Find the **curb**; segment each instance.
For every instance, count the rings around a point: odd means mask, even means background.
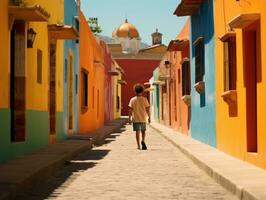
[[[219,167],[214,167],[199,156],[195,155],[193,151],[182,144],[182,142],[175,140],[165,133],[160,130],[160,126],[159,128],[153,125],[149,125],[164,138],[176,147],[183,153],[193,161],[197,166],[208,174],[212,178],[218,183],[242,200],[266,200],[266,194],[265,189],[258,186],[252,188],[252,187],[245,186],[245,181],[238,179],[234,177],[227,176],[223,174],[223,170],[219,170]],[[250,164],[246,163],[243,165],[250,165],[252,170],[256,170],[263,175],[262,178],[265,182],[263,178],[266,174],[266,172],[259,168],[255,169],[256,167]],[[168,127],[163,127],[168,133],[182,135]],[[198,144],[195,141],[195,145],[203,145],[208,146],[208,145],[202,143]],[[233,161],[238,159],[232,157]],[[258,193],[252,192],[258,190]],[[183,135],[179,137],[187,137]],[[216,152],[220,150],[214,149]],[[247,171],[251,168],[247,167]],[[262,188],[259,191],[258,188]],[[192,138],[187,138],[191,139],[192,142]],[[192,143],[189,145],[193,145]]]

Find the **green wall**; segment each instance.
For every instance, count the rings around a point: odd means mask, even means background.
[[[57,141],[60,141],[66,139],[66,135],[67,136],[65,132],[64,134],[64,129],[63,116],[63,112],[57,112],[56,117],[57,126],[56,127],[56,135]]]
[[[1,129],[0,134],[0,164],[6,161],[17,157],[23,155],[33,152],[42,148],[48,145],[49,121],[49,116],[47,111],[38,111],[30,110],[26,111],[26,122],[27,120],[26,129],[26,142],[21,142],[11,143],[10,138],[10,109],[0,109],[0,125]],[[62,140],[66,138],[63,129],[63,113],[57,113],[57,140]]]

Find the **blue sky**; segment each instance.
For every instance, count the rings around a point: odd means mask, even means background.
[[[174,39],[184,24],[186,18],[179,18],[174,15],[173,14],[180,0],[81,0],[81,8],[83,12],[87,18],[92,17],[98,17],[99,23],[104,31],[100,34],[111,37],[112,32],[114,28],[118,26],[124,22],[126,15],[130,24],[131,23],[134,24],[137,28],[144,43],[151,44],[151,33],[155,32],[157,27],[163,35],[163,43],[167,45],[171,39]]]

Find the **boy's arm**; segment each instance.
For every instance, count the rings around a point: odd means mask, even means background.
[[[128,117],[129,115],[128,121],[130,125],[132,122],[132,111],[134,110],[130,107]]]
[[[148,122],[151,123],[150,114],[150,107],[146,107],[146,112],[148,116]]]

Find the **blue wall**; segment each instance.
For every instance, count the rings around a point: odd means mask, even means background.
[[[203,2],[198,13],[192,16],[191,17],[191,41],[190,45],[191,65],[191,71],[192,89],[191,96],[192,94],[191,103],[191,133],[192,137],[210,145],[216,147],[216,92],[216,80],[215,82],[216,74],[215,70],[214,43],[214,26],[213,5],[213,1],[203,1]],[[203,81],[205,81],[205,93],[200,95],[194,88],[195,80],[195,48],[193,42],[200,36],[204,36],[204,48],[205,50],[204,55],[205,59],[204,60],[205,72],[204,76]]]
[[[158,123],[159,121],[159,94],[160,96],[159,86],[157,85],[155,86],[153,87],[155,87],[154,96],[155,101],[153,102],[155,103],[154,106],[155,111],[154,112],[155,118]],[[153,73],[154,81],[158,81],[159,71],[159,70],[160,69],[156,68]]]
[[[74,133],[78,133],[79,105],[78,87],[79,81],[79,43],[76,42],[76,40],[65,40],[64,47],[64,110],[63,114],[64,132],[67,133],[68,129],[68,93],[69,95],[68,86],[68,65],[67,67],[69,51],[70,49],[73,53],[74,57],[74,71],[73,78],[74,76],[73,83],[73,95],[74,93],[73,106],[74,115],[73,122],[73,129]],[[76,4],[75,0],[65,0],[64,2],[65,8],[64,13],[64,23],[67,25],[72,25],[76,28],[76,24],[75,17],[79,16],[77,4]]]

